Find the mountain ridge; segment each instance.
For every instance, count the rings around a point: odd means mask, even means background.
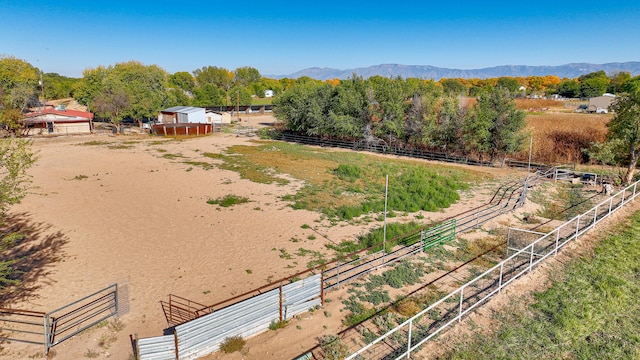
[[[555,66],[503,65],[477,69],[462,69],[444,68],[427,65],[384,64],[343,70],[325,67],[313,67],[305,69],[286,75],[267,75],[266,77],[277,79],[288,78],[299,78],[305,76],[315,79],[324,80],[336,78],[345,80],[355,74],[364,78],[375,76],[432,79],[437,81],[443,78],[477,78],[481,79],[503,77],[517,77],[554,75],[563,78],[575,78],[593,72],[603,70],[609,75],[623,71],[629,72],[634,76],[640,75],[640,62],[636,61],[616,62],[600,64],[584,63],[572,63]]]

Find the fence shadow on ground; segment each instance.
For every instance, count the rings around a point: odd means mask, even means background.
[[[29,299],[35,296],[35,293],[42,284],[47,284],[52,281],[46,277],[52,272],[51,264],[61,261],[64,254],[63,248],[69,239],[60,231],[51,232],[51,224],[35,221],[30,214],[23,212],[8,215],[5,220],[4,226],[0,227],[0,234],[2,238],[12,233],[21,234],[14,241],[3,244],[6,249],[0,253],[0,263],[10,262],[10,273],[4,278],[9,279],[11,283],[0,284],[0,306],[7,306],[12,303]]]

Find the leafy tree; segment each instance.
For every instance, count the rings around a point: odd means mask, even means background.
[[[593,97],[600,96],[605,93],[610,82],[610,80],[604,71],[600,70],[601,71],[594,72],[580,76],[578,80],[580,84],[580,96],[584,98],[588,98]]]
[[[98,66],[97,68],[89,69],[85,69],[83,72],[83,76],[74,89],[74,99],[80,103],[89,107],[89,110],[92,110],[93,101],[104,88],[104,82],[111,68],[106,68],[102,66]]]
[[[0,57],[0,95],[5,96],[10,93],[11,90],[20,84],[25,84],[35,88],[38,83],[38,77],[39,71],[29,63],[23,60],[13,57]]]
[[[234,73],[224,68],[212,66],[206,66],[199,69],[193,71],[198,87],[207,84],[211,84],[215,85],[220,88],[227,90],[231,87],[234,79]]]
[[[631,73],[627,72],[617,72],[611,77],[609,86],[608,87],[607,92],[614,94],[623,92],[623,84],[632,79]]]
[[[640,155],[640,89],[630,93],[619,96],[614,102],[611,107],[615,114],[613,118],[607,125],[608,128],[607,141],[613,143],[618,143],[622,146],[617,147],[618,154],[623,154],[626,152],[628,164],[627,172],[624,177],[624,181],[628,184],[632,182]]]
[[[588,98],[600,96],[606,92],[609,82],[608,78],[590,78],[585,80],[580,83],[580,94],[582,98]]]
[[[219,106],[224,105],[226,101],[225,98],[226,98],[225,93],[213,84],[205,84],[205,85],[197,87],[194,92],[194,98],[192,102],[193,105],[198,106],[204,107],[209,106]]]
[[[56,73],[46,73],[42,75],[42,79],[43,83],[42,86],[44,90],[44,99],[57,99],[68,98],[73,96],[74,88],[80,79],[63,76]]]
[[[623,92],[630,93],[635,91],[640,90],[640,76],[636,76],[626,81],[621,85],[621,89]]]
[[[171,75],[170,74],[168,81],[170,86],[174,87],[178,89],[190,92],[194,91],[195,83],[194,77],[190,73],[186,72],[177,72]]]
[[[525,113],[517,109],[508,90],[502,87],[496,87],[494,90],[480,97],[472,109],[465,123],[465,139],[468,145],[468,149],[482,153],[488,153],[493,160],[499,157],[503,157],[516,151],[520,148],[524,140],[523,130],[525,125]]]
[[[243,87],[247,87],[255,83],[259,82],[261,78],[260,74],[258,70],[252,67],[240,67],[235,70],[235,84]]]
[[[5,138],[0,140],[0,226],[5,226],[7,211],[11,205],[18,203],[26,194],[29,182],[29,177],[26,172],[36,160],[36,155],[30,150],[30,142],[24,139],[16,138]],[[0,287],[18,282],[11,277],[15,271],[11,265],[16,261],[10,260],[2,260],[0,263]],[[12,246],[19,234],[10,231],[8,232],[0,232],[0,253],[5,251]]]
[[[446,151],[455,153],[462,149],[462,130],[466,113],[460,106],[458,96],[443,96],[437,116],[437,121],[438,125],[434,132],[433,136],[435,145]]]
[[[107,118],[114,123],[118,123],[122,121],[124,117],[126,109],[130,107],[131,98],[129,93],[127,93],[123,87],[111,84],[96,96],[93,102],[93,110],[101,117]]]
[[[496,87],[500,87],[504,88],[508,90],[510,94],[517,94],[519,90],[520,86],[520,85],[517,79],[509,77],[501,77],[497,80]]]
[[[467,87],[458,79],[444,79],[440,81],[440,82],[444,90],[444,93],[450,95],[466,95],[467,91]]]
[[[197,85],[199,87],[208,84],[212,84],[223,90],[225,93],[225,104],[230,105],[236,103],[231,98],[231,94],[230,90],[234,85],[235,73],[226,69],[213,66],[207,66],[196,70],[193,73],[196,79]]]
[[[36,89],[39,71],[26,61],[12,57],[0,57],[0,122],[6,130],[16,134],[19,129],[23,127],[22,120],[22,114],[28,106],[37,105],[38,101]]]
[[[576,98],[580,96],[580,84],[575,80],[566,80],[561,82],[558,86],[558,94],[563,97],[570,98]]]
[[[282,83],[278,80],[262,77],[264,78],[261,78],[260,82],[263,86],[265,90],[273,90],[276,95],[282,92],[283,90]],[[257,94],[255,95],[263,96],[263,94]]]
[[[10,205],[18,203],[26,194],[27,187],[29,182],[29,177],[26,172],[36,159],[35,155],[30,149],[30,141],[18,138],[5,138],[0,140],[0,220],[2,219]]]

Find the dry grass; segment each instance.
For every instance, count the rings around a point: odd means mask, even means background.
[[[565,102],[556,100],[548,99],[514,99],[517,108],[521,110],[534,111],[539,111],[543,109],[564,110],[565,108]]]
[[[592,142],[604,141],[607,133],[606,125],[611,119],[611,115],[565,113],[547,113],[538,115],[530,114],[526,119],[528,131],[533,134],[533,148],[532,157],[535,162],[552,163],[584,163],[590,161],[582,149],[589,147]],[[524,160],[528,157],[528,149],[524,149],[514,156]]]

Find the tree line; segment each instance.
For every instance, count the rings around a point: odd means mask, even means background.
[[[483,91],[476,99],[463,98],[447,92],[433,81],[415,79],[389,78],[376,76],[365,79],[355,76],[350,79],[341,81],[338,85],[309,83],[291,88],[273,100],[275,116],[282,121],[285,129],[305,135],[356,140],[396,147],[428,149],[455,154],[472,155],[493,160],[499,159],[518,150],[526,136],[523,131],[525,124],[525,112],[516,109],[512,94],[507,88],[500,86]]]

